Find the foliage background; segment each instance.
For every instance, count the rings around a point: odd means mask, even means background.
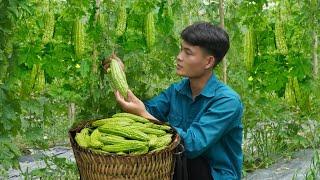
[[[204,0],[161,0],[139,1],[86,0],[82,1],[68,0],[52,0],[48,1],[30,0],[0,0],[0,156],[1,165],[6,169],[10,167],[19,168],[18,160],[20,156],[29,153],[28,149],[46,149],[55,145],[68,143],[67,132],[71,125],[80,121],[106,117],[120,110],[115,101],[113,93],[108,84],[108,80],[101,67],[101,61],[115,51],[126,65],[126,72],[129,85],[135,94],[143,100],[147,100],[165,89],[169,84],[179,80],[175,73],[175,59],[180,47],[179,33],[187,25],[197,21],[208,21],[219,25],[219,2]],[[228,62],[228,85],[235,89],[241,96],[245,105],[244,124],[244,174],[257,168],[267,166],[284,156],[290,157],[292,152],[304,148],[319,148],[320,117],[319,78],[312,70],[317,67],[312,60],[314,54],[319,54],[319,47],[314,48],[314,34],[319,35],[320,4],[315,0],[308,1],[248,0],[228,0],[224,2],[225,8],[225,27],[230,36],[231,48],[227,56]],[[73,24],[78,17],[84,24],[84,54],[80,58],[75,55]],[[285,98],[286,85],[290,77],[297,77],[303,100],[293,104]],[[149,49],[146,43],[144,19],[148,12],[155,13],[155,44]],[[249,29],[253,30],[254,62],[250,70],[246,66],[245,46],[244,41],[245,34]],[[275,24],[280,18],[283,22],[284,39],[289,52],[283,55],[277,48],[275,40]],[[116,30],[120,1],[127,10],[126,28],[123,35],[117,37]],[[52,37],[48,43],[43,43],[48,13],[54,13],[54,29]],[[44,74],[44,81],[38,80],[41,73],[31,74],[34,66],[40,67]],[[45,175],[50,170],[44,170],[33,173],[37,176]],[[222,78],[221,64],[216,70],[216,74]],[[74,164],[67,167],[75,172]],[[63,168],[64,161],[57,161]]]

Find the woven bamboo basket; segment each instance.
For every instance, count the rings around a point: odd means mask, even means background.
[[[175,163],[174,153],[178,146],[180,142],[180,138],[176,131],[172,128],[172,133],[174,134],[172,143],[166,148],[162,150],[157,152],[140,155],[127,155],[105,154],[100,154],[87,149],[82,148],[76,143],[75,138],[76,133],[81,131],[84,127],[88,127],[92,121],[88,121],[81,123],[75,127],[69,130],[69,136],[71,144],[74,154],[80,175],[80,179],[87,180],[87,179],[94,180],[121,180],[125,179],[136,180],[169,180],[173,178],[174,169]],[[162,124],[159,122],[151,121],[155,123]]]

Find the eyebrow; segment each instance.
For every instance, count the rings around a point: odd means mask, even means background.
[[[187,50],[193,52],[190,48],[184,47],[181,45],[181,49]]]

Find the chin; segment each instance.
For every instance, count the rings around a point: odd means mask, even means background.
[[[179,76],[184,76],[184,75],[181,71],[177,70],[176,69],[176,74]]]

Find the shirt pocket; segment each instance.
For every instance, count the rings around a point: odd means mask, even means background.
[[[180,115],[176,113],[170,113],[168,117],[169,122],[172,126],[182,128],[181,125],[182,127],[182,115]]]

